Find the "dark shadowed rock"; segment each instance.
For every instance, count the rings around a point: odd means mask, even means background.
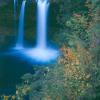
[[[0,0],[0,7],[6,5],[7,4],[9,0]]]

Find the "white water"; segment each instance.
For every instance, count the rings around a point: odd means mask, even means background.
[[[25,10],[25,6],[26,2],[27,1],[23,0],[20,13],[19,20],[18,34],[16,45],[17,46],[14,48],[19,49],[23,48],[23,44],[24,34],[24,20]]]
[[[59,55],[57,50],[52,49],[48,47],[47,42],[47,29],[48,23],[47,19],[48,17],[48,13],[49,5],[50,5],[48,0],[37,0],[37,35],[36,40],[37,38],[36,46],[35,48],[27,49],[26,47],[26,50],[23,46],[24,29],[24,19],[25,5],[26,1],[24,0],[22,3],[21,12],[20,10],[19,26],[18,33],[18,37],[15,49],[20,50],[21,53],[24,54],[24,57],[29,58],[31,58],[33,62],[33,60],[35,60],[41,62],[48,62],[52,60],[55,60],[58,56]],[[24,50],[21,50],[22,49]]]
[[[47,18],[48,14],[49,4],[48,0],[37,0],[37,46],[40,48],[46,48],[47,42]]]
[[[37,61],[42,62],[46,62],[56,59],[58,55],[58,51],[55,50],[48,47],[47,44],[47,27],[48,25],[47,20],[49,5],[49,1],[47,0],[37,0],[37,41],[36,48],[35,48],[25,51],[25,54],[29,57]]]
[[[16,16],[16,0],[14,0],[14,20]]]

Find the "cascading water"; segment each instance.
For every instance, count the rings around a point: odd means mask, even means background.
[[[24,15],[25,11],[25,8],[26,0],[23,0],[20,13],[19,20],[18,34],[16,45],[16,47],[14,48],[18,49],[22,49],[23,48],[23,44],[24,32],[24,17],[25,13]]]
[[[17,8],[16,10],[17,6],[17,0],[14,0],[14,33],[16,34],[17,23],[16,22],[16,12]]]
[[[49,4],[48,0],[37,0],[37,46],[40,48],[46,48],[47,42],[46,44],[47,40],[46,41],[47,38],[47,18],[49,6]]]
[[[27,56],[32,58],[37,61],[44,62],[46,62],[56,59],[58,55],[58,51],[52,49],[47,46],[47,18],[49,6],[49,1],[47,0],[36,0],[37,2],[37,41],[36,48],[30,49],[32,50],[27,50],[25,53]]]
[[[27,49],[23,48],[23,44],[24,30],[24,21],[25,5],[26,1],[24,0],[23,0],[20,13],[19,23],[18,36],[16,45],[15,49],[17,49],[21,55],[22,53],[23,55],[23,56],[30,59],[29,62],[32,58],[32,63],[33,61],[34,60],[40,62],[48,62],[52,60],[54,60],[58,57],[59,53],[58,55],[59,52],[57,50],[51,49],[49,46],[48,48],[47,41],[47,27],[48,25],[47,20],[48,16],[47,18],[49,6],[50,5],[49,0],[36,0],[37,2],[37,32],[36,43],[36,47],[34,48],[29,48],[31,49],[25,48]]]
[[[16,17],[16,5],[17,1],[15,0],[14,1],[14,20]]]

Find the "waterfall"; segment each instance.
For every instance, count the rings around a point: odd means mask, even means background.
[[[49,6],[49,4],[48,0],[37,0],[37,46],[40,48],[46,48],[47,42],[46,38],[47,40],[47,18]]]
[[[26,56],[40,62],[48,62],[57,58],[58,56],[58,51],[55,50],[48,47],[47,42],[47,28],[48,24],[47,19],[48,17],[46,16],[48,16],[49,2],[48,0],[37,0],[37,35],[36,40],[37,38],[36,46],[35,48],[25,51],[25,55],[28,55]]]
[[[27,1],[23,0],[20,13],[19,20],[18,33],[18,35],[16,45],[17,50],[18,49],[23,48],[23,44],[24,32],[24,20],[25,10],[25,6],[26,2]]]
[[[16,12],[17,8],[16,10],[17,6],[17,0],[14,0],[14,32],[16,35],[17,28],[16,30],[17,26],[16,20],[17,16],[16,18],[17,15]]]
[[[14,0],[14,20],[16,16],[16,0]]]
[[[27,58],[31,58],[33,62],[33,59],[40,62],[48,62],[52,60],[55,60],[58,56],[59,55],[57,50],[55,50],[51,48],[47,45],[47,32],[48,20],[47,22],[48,14],[49,5],[49,0],[36,0],[37,2],[37,30],[36,43],[36,47],[32,48],[24,48],[23,44],[24,32],[24,21],[25,5],[26,1],[24,0],[23,0],[20,13],[19,22],[18,34],[17,41],[15,49],[20,50],[18,51],[22,52],[23,55],[24,53],[24,57],[26,56]]]

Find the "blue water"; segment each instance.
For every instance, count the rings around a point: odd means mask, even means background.
[[[19,57],[19,53],[16,51],[6,51],[8,52],[4,51],[6,52],[2,52],[2,55],[0,55],[0,94],[4,94],[3,93],[5,94],[10,92],[11,94],[13,90],[14,93],[16,91],[14,90],[16,86],[16,83],[17,85],[20,81],[21,76],[26,73],[29,73],[34,72],[33,69],[33,65],[24,60]]]
[[[34,63],[34,59],[35,60],[39,62],[51,62],[51,61],[56,59],[58,57],[59,53],[57,50],[53,49],[52,48],[48,46],[47,41],[48,41],[47,36],[48,20],[47,22],[48,17],[48,13],[49,7],[50,4],[48,0],[37,0],[37,28],[36,47],[32,48],[26,48],[23,46],[24,38],[24,19],[25,7],[26,1],[24,0],[22,3],[20,14],[19,21],[18,37],[15,49],[20,50],[20,55],[23,55],[24,59],[25,57],[27,58],[31,58],[28,60],[32,59]]]
[[[16,18],[16,12],[17,0],[14,0],[14,18]]]
[[[47,20],[49,5],[50,5],[48,1],[49,0],[38,0],[37,3],[37,46],[40,48],[46,48],[47,42]]]
[[[17,19],[17,12],[16,14],[17,10],[17,0],[15,0],[13,1],[14,5],[14,32],[16,35],[17,25],[16,21]]]
[[[49,47],[48,48],[47,41],[48,41],[47,36],[47,32],[48,20],[47,22],[48,14],[49,6],[50,4],[48,0],[37,0],[37,35],[36,40],[37,38],[36,47],[31,49],[25,50],[23,52],[24,55],[26,55],[26,57],[30,58],[39,62],[49,62],[56,59],[58,57],[59,53],[58,51],[53,49]]]
[[[10,88],[11,89],[15,88],[15,85],[19,83],[17,82],[20,82],[20,78],[23,74],[28,73],[32,73],[34,72],[33,69],[34,66],[37,65],[40,67],[44,67],[45,64],[49,64],[48,62],[53,63],[53,60],[55,64],[55,61],[59,54],[57,50],[54,49],[49,47],[47,43],[48,40],[47,37],[48,16],[49,4],[50,6],[49,2],[41,0],[38,0],[37,3],[37,35],[36,39],[37,39],[36,47],[32,48],[27,48],[23,47],[24,28],[24,21],[25,5],[26,1],[23,1],[22,4],[20,14],[19,22],[18,35],[16,43],[16,48],[19,50],[5,50],[5,53],[3,49],[1,53],[0,51],[0,80],[3,80],[1,81],[0,82],[0,91],[1,93],[5,93],[5,91],[13,91],[8,89]],[[16,7],[15,1],[14,3],[15,7]],[[15,15],[16,10],[13,11],[15,11],[14,13]],[[44,15],[41,17],[42,13]],[[22,49],[19,49],[20,48]]]
[[[24,15],[25,11],[25,6],[26,2],[27,1],[23,0],[20,13],[19,20],[18,34],[16,45],[16,47],[14,48],[19,49],[23,48],[23,44],[24,32],[24,17],[25,13]]]

